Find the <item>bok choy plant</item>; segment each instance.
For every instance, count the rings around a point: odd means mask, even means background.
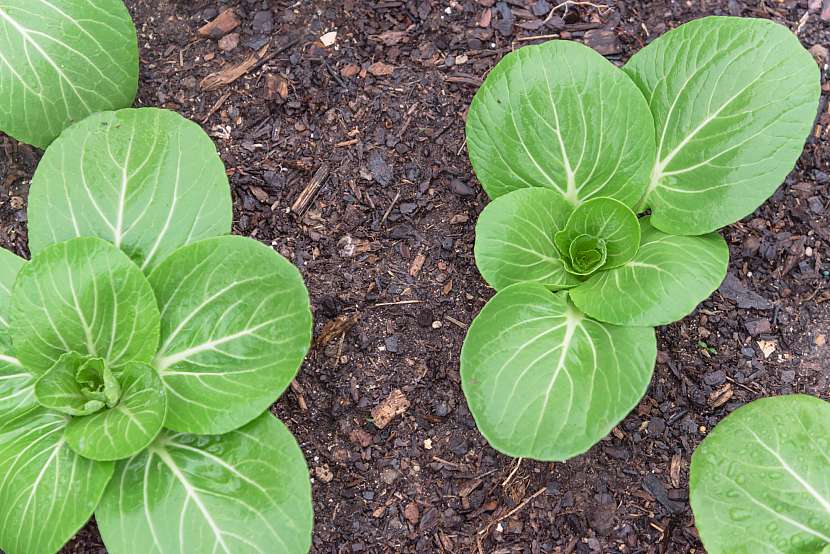
[[[694,452],[690,470],[690,500],[701,539],[708,552],[714,554],[744,552],[761,554],[830,553],[830,403],[804,394],[758,399],[741,407],[721,421]]]
[[[557,41],[522,48],[506,56],[489,75],[471,103],[466,128],[469,157],[481,185],[493,201],[484,209],[476,226],[475,257],[482,276],[497,292],[470,326],[461,354],[461,382],[477,426],[493,447],[508,455],[560,461],[584,452],[607,434],[642,398],[650,381],[656,357],[655,327],[684,318],[719,286],[728,268],[728,247],[716,230],[748,215],[773,193],[796,162],[815,117],[820,89],[817,65],[788,29],[767,20],[712,17],[689,22],[653,41],[619,69],[592,50],[575,42]]]
[[[125,108],[132,104],[136,94],[138,81],[138,48],[135,28],[129,13],[121,0],[2,0],[0,6],[0,130],[19,140],[44,149],[68,126],[95,112]]]
[[[248,238],[231,236],[231,200],[225,169],[211,141],[199,127],[174,113],[153,108],[98,113],[67,129],[46,151],[31,184],[29,211],[31,262],[0,248],[0,548],[8,554],[55,553],[94,514],[108,551],[114,554],[216,552],[228,553],[308,552],[312,520],[310,481],[302,452],[288,429],[267,410],[293,380],[310,344],[312,320],[308,295],[299,271],[271,248]]]

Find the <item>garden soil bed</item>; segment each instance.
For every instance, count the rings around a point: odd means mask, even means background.
[[[584,41],[620,64],[652,38],[689,19],[711,14],[768,17],[789,25],[825,64],[830,37],[830,1],[745,1],[619,2],[612,8],[562,6],[548,19],[553,2],[473,0],[189,1],[128,0],[138,30],[142,65],[138,105],[169,107],[201,123],[217,143],[233,187],[236,232],[270,244],[300,267],[312,295],[316,342],[294,385],[274,408],[298,438],[310,466],[315,508],[314,552],[557,552],[702,552],[686,497],[691,451],[714,425],[736,407],[757,397],[802,392],[829,398],[830,358],[830,117],[826,73],[820,118],[796,169],[783,187],[754,214],[724,230],[732,255],[727,282],[690,317],[658,331],[658,362],[651,388],[639,406],[601,444],[567,463],[520,462],[497,453],[479,436],[459,386],[459,353],[467,326],[492,293],[478,275],[473,258],[474,222],[488,199],[473,176],[464,147],[464,113],[482,77],[506,53],[544,34]],[[26,196],[39,153],[0,135],[0,244],[26,256]],[[200,38],[197,29],[230,6],[241,20],[235,36]],[[69,553],[104,553],[95,525],[90,523],[63,551]],[[210,75],[241,63],[243,75],[229,85]]]

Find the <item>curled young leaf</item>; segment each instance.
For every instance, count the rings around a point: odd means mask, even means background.
[[[103,461],[119,460],[132,456],[146,448],[160,432],[165,419],[167,403],[161,380],[156,370],[147,364],[139,363],[131,363],[120,370],[117,377],[121,390],[121,394],[117,404],[83,417],[74,417],[68,424],[65,435],[67,443],[71,448],[86,458]]]
[[[479,180],[490,197],[495,198],[517,189],[527,187],[545,187],[555,191],[574,206],[596,196],[612,197],[632,207],[644,193],[655,152],[653,122],[644,98],[624,73],[591,49],[579,43],[567,41],[550,41],[543,44],[523,47],[505,56],[488,75],[472,102],[466,124],[467,145],[470,159]]]
[[[790,395],[756,400],[738,409],[720,422],[693,453],[690,471],[690,501],[701,538],[708,552],[715,554],[746,552],[765,554],[790,554],[820,552],[830,543],[830,416],[830,403],[807,395]]]
[[[4,0],[0,6],[0,97],[0,130],[21,141],[44,148],[67,127],[95,112],[127,107],[132,104],[137,90],[138,72],[138,48],[135,28],[129,13],[121,0],[42,0],[35,2],[24,0]]]
[[[159,370],[167,393],[170,409],[165,426],[176,431],[207,434],[222,433],[238,428],[259,415],[278,398],[294,377],[310,345],[312,320],[308,295],[298,269],[270,248],[246,237],[228,236],[204,240],[181,248],[163,262],[149,277],[161,308],[162,330],[161,346],[155,360],[155,367]]]
[[[106,241],[95,238],[79,238],[47,247],[21,269],[13,290],[11,318],[12,339],[16,356],[27,370],[39,376],[49,370],[64,353],[73,352],[94,358],[102,358],[108,367],[113,368],[130,361],[150,361],[157,350],[159,333],[159,315],[152,289],[138,267],[121,251]]]
[[[87,521],[98,504],[115,469],[111,462],[95,462],[79,456],[66,444],[64,433],[68,417],[35,405],[32,397],[29,409],[10,418],[0,417],[0,548],[7,554],[51,553],[59,550]]]
[[[620,267],[595,273],[586,281],[570,291],[570,297],[577,307],[593,318],[616,325],[654,326],[667,324],[687,316],[719,286],[725,277],[729,259],[729,250],[723,238],[717,232],[699,236],[670,235],[656,229],[650,223],[649,217],[640,220],[642,235],[639,249],[633,259]]]
[[[106,240],[123,250],[147,274],[177,248],[201,239],[230,233],[232,217],[230,191],[223,164],[212,141],[198,125],[171,111],[143,107],[95,114],[66,130],[47,150],[33,177],[28,207],[30,247],[35,256],[48,245],[81,236],[95,236]]]
[[[111,370],[100,358],[90,358],[74,352],[70,352],[61,356],[57,362],[39,379],[35,386],[35,392],[38,402],[43,406],[73,416],[83,416],[92,414],[106,407],[113,407],[120,399],[120,387]]]
[[[241,429],[219,436],[201,436],[164,432],[147,450],[118,464],[115,476],[95,514],[101,534],[111,554],[188,554],[192,553],[259,554],[265,552],[306,553],[311,545],[312,516],[311,489],[306,465],[296,440],[282,423],[269,413],[265,413]]]
[[[571,273],[578,275],[589,275],[603,266],[606,262],[608,253],[607,250],[607,244],[605,240],[588,234],[582,234],[571,240],[568,249],[568,256],[566,262],[566,269]]]
[[[518,282],[537,282],[553,290],[574,286],[581,281],[566,271],[563,259],[553,241],[553,237],[564,225],[573,208],[561,195],[548,189],[536,187],[516,190],[494,200],[483,210],[476,225],[475,258],[479,270],[486,281],[497,290]]]
[[[641,229],[636,216],[632,210],[622,203],[611,198],[593,198],[578,206],[571,214],[564,228],[555,234],[554,241],[560,252],[568,256],[571,262],[570,267],[575,268],[575,272],[583,275],[600,268],[607,269],[622,265],[634,257],[639,247]],[[592,249],[605,250],[606,254],[602,264],[597,265],[594,259],[595,267],[590,271],[580,270],[579,265],[570,257],[572,250],[577,254],[588,255],[588,259],[596,258],[589,253]],[[597,249],[598,242],[602,240],[602,247]],[[588,239],[596,239],[593,243]]]
[[[816,63],[789,29],[769,20],[731,17],[708,17],[689,22],[661,36],[633,56],[624,68],[648,100],[657,130],[657,156],[642,206],[652,208],[652,224],[665,232],[692,235],[707,233],[734,222],[750,213],[771,195],[793,168],[813,124],[820,94],[820,78]]]
[[[478,428],[494,448],[511,456],[547,460],[564,460],[584,452],[608,433],[641,399],[650,381],[656,355],[656,341],[653,329],[638,327],[616,327],[591,320],[569,303],[566,292],[554,293],[535,283],[513,285],[497,293],[474,320],[465,339],[461,355],[462,386]]]

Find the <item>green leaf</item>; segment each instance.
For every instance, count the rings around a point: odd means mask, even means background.
[[[690,471],[690,501],[704,547],[712,554],[739,552],[779,554],[819,553],[830,541],[830,403],[804,394],[758,399],[736,410],[719,423],[693,454]]]
[[[63,437],[67,420],[66,416],[36,406],[9,419],[0,418],[0,548],[8,554],[35,554],[56,552],[86,523],[99,501],[113,473],[114,467],[112,463],[93,462],[79,456],[68,447]]]
[[[310,344],[312,321],[308,294],[299,271],[273,250],[249,238],[229,236],[209,239],[181,248],[163,262],[149,277],[159,303],[162,318],[161,345],[155,364],[161,374],[167,393],[170,409],[165,427],[182,432],[209,434],[222,433],[238,428],[261,414],[284,391],[296,374]]]
[[[33,386],[35,378],[23,368],[18,359],[14,356],[9,333],[11,291],[18,273],[23,266],[25,261],[7,250],[0,248],[0,422],[9,419],[19,412],[31,408],[35,403]]]
[[[312,518],[311,491],[307,468],[301,451],[294,438],[284,425],[267,412],[241,429],[219,436],[204,436],[164,433],[149,449],[130,459],[119,463],[116,474],[95,515],[102,536],[110,554],[188,554],[197,552],[229,554],[259,554],[264,552],[307,553],[311,544]]]
[[[160,377],[155,369],[143,363],[129,363],[118,376],[122,392],[120,400],[115,406],[84,417],[73,417],[66,430],[66,440],[71,448],[86,458],[104,461],[117,460],[133,456],[148,446],[160,432],[165,419],[167,403]]]
[[[656,342],[653,330],[648,328],[610,326],[587,318],[568,301],[566,292],[553,293],[538,284],[517,284],[498,292],[487,304],[470,326],[461,354],[461,373],[463,390],[479,429],[493,447],[507,455],[542,460],[565,460],[584,452],[604,437],[641,399],[649,383],[656,356]]]
[[[4,100],[0,107],[0,130],[19,140],[44,149],[63,129],[95,112],[126,107],[132,104],[137,90],[138,72],[138,50],[136,32],[129,13],[120,0],[42,0],[35,2],[24,0],[6,0],[0,6],[0,91]]]
[[[230,191],[223,164],[212,141],[198,125],[172,111],[144,108],[96,114],[69,129],[48,148],[33,177],[29,199],[29,237],[31,251],[36,254],[49,245],[79,236],[98,236],[122,248],[147,274],[178,247],[201,239],[230,233],[232,216]]]
[[[95,238],[79,238],[47,247],[21,269],[14,288],[11,317],[12,339],[17,357],[27,370],[39,377],[52,367],[65,352],[76,352],[94,358],[102,358],[109,367],[114,368],[129,361],[150,361],[157,350],[159,331],[159,315],[152,289],[141,272],[124,253],[105,241]]]
[[[699,236],[682,236],[666,234],[654,228],[647,217],[640,220],[642,231],[640,247],[634,258],[623,266],[594,274],[584,283],[570,291],[571,299],[577,307],[593,318],[616,325],[652,326],[663,325],[679,320],[688,315],[717,289],[725,277],[729,259],[729,250],[723,238],[716,233]]]
[[[17,359],[6,355],[0,355],[0,422],[8,420],[16,415],[29,409],[36,405],[36,401],[34,391],[35,377],[25,370]]]
[[[611,198],[594,198],[578,206],[570,216],[564,229],[556,233],[553,240],[561,252],[570,252],[570,244],[579,237],[586,235],[604,240],[607,251],[607,257],[602,266],[607,269],[620,266],[633,258],[639,247],[641,229],[636,214],[624,204]]]
[[[816,117],[820,89],[819,71],[815,61],[789,29],[768,20],[730,17],[708,17],[687,23],[665,34],[633,56],[624,68],[649,101],[657,132],[657,157],[642,207],[651,207],[654,226],[668,233],[697,235],[709,232],[736,221],[750,213],[770,196],[793,168]]]
[[[494,198],[523,187],[546,187],[556,191],[570,203],[575,205],[595,196],[613,197],[630,206],[637,202],[644,192],[655,153],[653,125],[645,99],[624,73],[591,49],[573,41],[551,41],[540,45],[527,46],[505,56],[489,74],[471,103],[466,126],[468,153],[477,176],[489,196]]]
[[[565,271],[564,263],[552,240],[555,233],[563,227],[573,208],[560,194],[544,188],[528,188],[514,191],[492,201],[482,212],[476,225],[475,252],[476,264],[484,279],[497,290],[518,282],[537,282],[553,290],[575,286],[581,281]]]
[[[12,352],[12,347],[9,333],[10,315],[11,292],[18,273],[25,263],[25,261],[9,251],[0,247],[0,356],[4,355],[10,356]]]

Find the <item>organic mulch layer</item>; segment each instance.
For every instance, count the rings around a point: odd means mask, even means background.
[[[464,113],[483,76],[507,51],[554,37],[583,41],[620,65],[652,38],[685,21],[710,14],[772,18],[791,27],[826,69],[830,39],[830,0],[628,1],[613,4],[535,0],[350,0],[302,1],[128,0],[139,34],[142,75],[138,105],[168,107],[202,124],[217,144],[232,183],[235,212],[234,232],[270,244],[300,267],[311,293],[315,317],[315,344],[295,384],[273,409],[299,439],[313,479],[315,518],[313,552],[440,552],[671,553],[702,552],[687,499],[688,467],[692,451],[714,425],[735,408],[758,397],[802,392],[830,399],[830,147],[830,90],[825,69],[819,119],[796,168],[778,192],[752,215],[724,230],[732,256],[724,285],[691,316],[658,331],[658,362],[651,388],[637,408],[596,447],[567,463],[540,463],[498,455],[479,435],[460,391],[458,357],[468,324],[492,294],[478,275],[473,258],[474,222],[488,200],[473,176],[464,147]],[[38,152],[0,135],[0,245],[26,256],[26,197]],[[106,552],[92,523],[62,550],[66,553]],[[199,29],[230,7],[234,11],[200,33]]]

